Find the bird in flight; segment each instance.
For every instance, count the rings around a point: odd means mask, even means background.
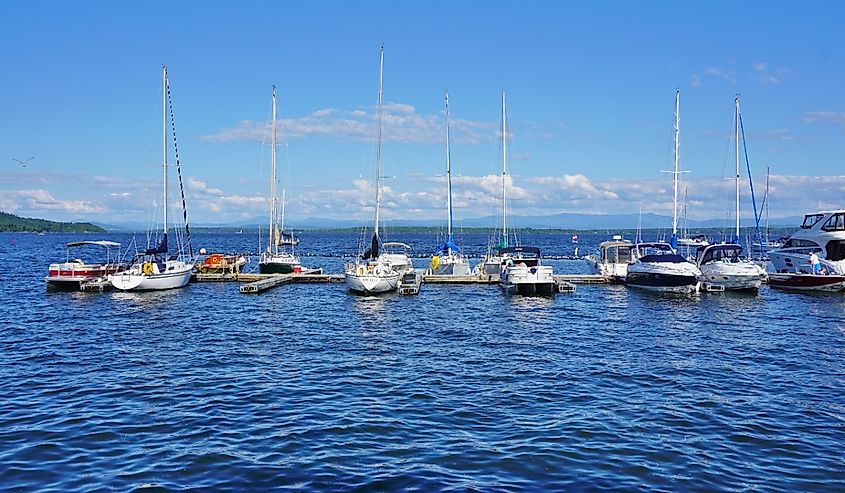
[[[26,167],[29,162],[35,158],[33,157],[31,157],[23,161],[15,158],[12,158],[12,160],[18,162],[22,167]]]

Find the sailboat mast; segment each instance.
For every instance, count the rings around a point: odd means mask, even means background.
[[[167,146],[168,142],[167,135],[167,110],[168,106],[167,99],[167,70],[165,65],[163,65],[162,85],[163,103],[163,114],[162,112],[163,124],[162,128],[163,134],[163,212],[163,233],[166,235],[168,231],[168,217],[167,194],[167,177],[168,155]]]
[[[679,141],[680,119],[680,111],[679,107],[680,97],[680,90],[676,88],[675,109],[674,134],[674,160],[673,183],[673,240],[677,235],[678,203],[678,186],[679,164],[680,140]]]
[[[740,236],[740,153],[740,106],[739,97],[735,97],[735,128],[736,156],[735,194],[735,238],[738,243]]]
[[[768,243],[769,239],[769,183],[770,169],[770,165],[767,165],[766,185],[765,198],[765,204],[766,208],[765,213],[766,213],[765,236],[765,242]]]
[[[277,112],[276,88],[274,84],[272,91],[272,117],[271,124],[272,128],[271,147],[271,169],[270,192],[270,207],[268,237],[268,252],[273,252],[275,243],[275,233],[274,229],[275,223],[276,197],[276,126]]]
[[[448,93],[446,91],[445,98],[446,124],[446,164],[447,186],[447,237],[450,242],[452,239],[452,225],[453,221],[452,200],[451,168],[450,163],[450,125]]]
[[[374,235],[378,237],[379,225],[380,194],[381,172],[381,156],[382,134],[382,119],[383,89],[383,76],[384,54],[384,48],[382,44],[380,52],[379,87],[377,101],[377,138],[376,161],[376,202],[374,220]]]
[[[506,196],[507,156],[507,134],[506,111],[506,95],[504,91],[502,94],[502,139],[503,161],[502,186],[503,229],[502,231],[504,243],[503,246],[508,247],[507,215],[506,210],[507,205]]]

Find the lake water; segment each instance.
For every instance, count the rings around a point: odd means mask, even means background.
[[[259,295],[241,295],[235,283],[202,283],[166,293],[47,293],[43,282],[48,263],[65,259],[64,243],[80,236],[0,234],[3,321],[0,336],[0,491],[170,490],[382,490],[533,491],[619,489],[678,490],[843,491],[845,481],[845,296],[792,294],[763,287],[757,295],[713,294],[662,297],[616,286],[580,285],[575,293],[546,298],[504,297],[496,287],[423,285],[419,296],[358,297],[347,293],[343,284],[284,285]],[[356,252],[356,234],[302,233],[303,264],[341,273],[342,255]],[[257,251],[257,236],[246,235],[195,235],[195,245],[214,251]],[[526,235],[549,255],[573,254],[569,235]],[[423,254],[437,242],[433,235],[399,235]],[[588,272],[583,261],[549,261],[559,273]],[[468,235],[461,241],[471,253],[480,254],[487,239]],[[581,235],[581,250],[590,250],[605,235]],[[127,244],[129,235],[107,234],[83,239],[113,239]]]

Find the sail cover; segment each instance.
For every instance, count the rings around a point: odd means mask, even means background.
[[[167,253],[168,249],[167,234],[165,233],[162,237],[160,243],[155,247],[146,249],[144,253],[148,255],[154,255],[158,254]]]
[[[456,245],[450,236],[446,241],[438,245],[436,252],[441,253],[455,252],[460,253],[461,249]]]
[[[371,248],[364,252],[363,257],[365,259],[376,258],[379,254],[379,238],[377,234],[374,234],[371,243]]]

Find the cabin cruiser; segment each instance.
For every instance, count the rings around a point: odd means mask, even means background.
[[[113,274],[126,268],[126,264],[116,262],[117,254],[112,259],[111,248],[118,248],[122,245],[117,242],[102,240],[96,241],[84,241],[70,242],[66,244],[67,252],[65,262],[49,264],[48,275],[45,279],[48,288],[58,290],[80,290],[83,283]],[[86,246],[98,246],[106,248],[106,261],[102,263],[88,263],[79,258],[70,259],[70,253],[72,249]]]
[[[614,235],[612,240],[601,242],[596,253],[589,255],[585,258],[589,265],[592,273],[601,275],[613,282],[624,282],[627,275],[628,266],[635,260],[634,253],[635,253],[634,244],[628,240],[623,240],[621,235]]]
[[[701,272],[701,279],[707,289],[712,291],[733,290],[754,290],[758,289],[767,276],[765,271],[758,265],[743,255],[743,247],[737,244],[715,244],[697,248],[696,265]]]
[[[817,253],[824,271],[831,274],[845,275],[845,210],[833,210],[806,214],[800,229],[791,235],[784,243],[782,247],[768,252],[768,256],[775,272],[784,273],[812,273],[809,258],[811,253]]]
[[[638,288],[656,291],[688,293],[697,292],[699,288],[699,278],[701,273],[697,267],[675,251],[670,244],[662,242],[636,243],[634,256],[638,259],[627,268],[626,283],[630,286]]]
[[[540,248],[528,246],[506,247],[499,252],[503,260],[500,277],[500,286],[506,294],[537,295],[551,295],[555,293],[556,286],[552,267],[541,265]]]

